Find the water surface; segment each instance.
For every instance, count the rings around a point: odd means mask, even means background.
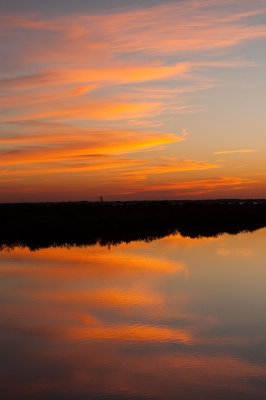
[[[42,249],[34,252],[20,248],[0,252],[0,399],[80,400],[161,399],[204,400],[215,399],[266,399],[266,320],[265,315],[266,287],[266,228],[253,233],[243,233],[233,236],[225,234],[215,238],[190,239],[179,236],[170,236],[150,243],[136,242],[115,246],[110,248],[97,246]]]

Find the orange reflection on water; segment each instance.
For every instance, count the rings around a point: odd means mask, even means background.
[[[33,252],[20,248],[1,252],[0,265],[0,328],[4,354],[0,363],[3,378],[2,391],[5,399],[47,399],[56,392],[59,398],[80,399],[132,398],[171,399],[214,399],[222,395],[229,399],[262,399],[265,394],[264,386],[256,382],[266,382],[266,362],[262,353],[265,343],[265,327],[262,319],[265,296],[264,284],[266,273],[263,262],[266,253],[262,246],[266,230],[254,234],[228,235],[201,240],[173,236],[149,243],[139,242],[107,248],[98,246],[78,248],[51,248]],[[243,256],[239,249],[249,249],[249,257]],[[220,251],[221,247],[226,249],[226,257]]]

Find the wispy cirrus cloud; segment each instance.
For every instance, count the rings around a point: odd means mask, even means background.
[[[0,153],[1,158],[0,163],[5,166],[9,165],[20,164],[37,163],[42,161],[46,162],[60,160],[76,160],[87,159],[95,155],[100,155],[123,154],[133,152],[151,147],[165,145],[178,142],[185,139],[181,135],[167,134],[163,134],[151,132],[146,132],[125,130],[103,131],[85,131],[81,132],[76,128],[76,133],[69,134],[65,133],[58,134],[53,132],[36,135],[8,136],[0,139],[2,146]],[[44,130],[46,126],[44,123]]]
[[[57,124],[35,123],[22,122],[15,124],[7,124],[6,129],[11,131],[4,137],[0,138],[0,178],[5,178],[6,183],[18,180],[31,178],[35,185],[39,185],[34,177],[42,176],[42,180],[48,178],[52,185],[55,177],[66,173],[70,176],[82,177],[89,176],[92,181],[99,180],[98,174],[100,173],[102,181],[109,181],[105,186],[107,192],[110,184],[114,187],[118,181],[118,190],[121,186],[135,188],[135,183],[146,182],[150,177],[192,171],[199,171],[218,168],[217,164],[192,160],[172,158],[162,158],[150,159],[145,157],[142,151],[154,149],[160,152],[166,147],[185,140],[188,134],[185,129],[179,136],[178,134],[128,130],[91,130]],[[23,131],[29,133],[18,135],[10,134],[16,130],[16,126],[20,126]]]
[[[107,51],[108,55],[117,52],[122,53],[147,51],[160,53],[175,52],[187,52],[226,47],[238,44],[239,42],[265,36],[265,26],[261,24],[250,24],[250,20],[257,15],[263,15],[266,11],[265,2],[256,0],[251,3],[241,0],[227,1],[227,8],[222,0],[211,2],[207,0],[196,1],[191,0],[184,2],[170,3],[136,10],[95,15],[78,15],[45,19],[30,16],[8,15],[3,16],[1,20],[2,32],[12,29],[22,28],[37,32],[50,32],[54,34],[55,42],[50,45],[48,49],[44,47],[43,57],[47,57],[47,52],[54,50],[58,43],[67,43],[71,47],[76,45],[74,56],[80,55],[82,60],[85,55],[79,54],[80,48],[97,51]],[[69,59],[69,55],[61,50],[58,55],[68,57],[64,61]],[[76,57],[70,59],[75,63]]]
[[[253,152],[251,144],[245,144],[249,149],[236,150],[242,145],[232,143],[233,150],[213,151],[224,146],[216,142],[208,153],[203,150],[206,146],[196,138],[202,128],[185,117],[194,116],[208,109],[200,95],[232,83],[224,77],[235,69],[259,67],[252,57],[245,57],[244,47],[252,41],[266,40],[266,26],[263,21],[266,11],[265,0],[229,0],[225,3],[221,0],[188,0],[181,2],[163,3],[159,5],[101,14],[78,13],[61,16],[48,16],[43,14],[5,15],[0,16],[0,40],[2,60],[0,67],[0,126],[0,156],[1,180],[9,178],[9,191],[16,191],[15,183],[11,190],[11,179],[26,179],[29,192],[38,187],[36,178],[40,175],[43,183],[46,178],[54,189],[56,180],[53,176],[60,174],[71,177],[69,188],[79,185],[82,192],[82,179],[86,173],[93,193],[98,191],[100,183],[111,194],[111,184],[118,194],[144,192],[185,193],[204,193],[221,189],[228,190],[252,185],[252,179],[230,177],[227,171],[223,171],[216,180],[210,177],[211,171],[222,166],[210,159],[206,161],[206,154],[222,155]],[[188,151],[189,145],[177,148],[177,143],[185,140],[185,135],[177,135],[169,132],[181,131],[186,126],[195,130],[189,141],[190,147],[197,146],[198,156],[191,156]],[[155,151],[153,161],[147,156],[146,151]],[[99,184],[95,177],[100,174]]]
[[[156,164],[154,163],[150,165],[142,165],[139,170],[135,165],[135,169],[130,171],[124,171],[124,175],[123,179],[144,180],[148,177],[153,175],[157,175],[189,171],[199,171],[217,168],[219,168],[219,165],[206,162],[200,162],[193,160],[176,160],[170,159],[163,162],[159,159]]]
[[[218,151],[214,152],[214,154],[219,155],[234,154],[239,153],[252,153],[257,151],[254,149],[240,149],[238,150],[226,150]]]
[[[105,101],[90,101],[76,102],[73,106],[72,102],[62,103],[52,101],[42,106],[32,106],[31,109],[25,111],[23,110],[14,111],[13,109],[3,112],[0,116],[0,122],[22,121],[47,119],[57,121],[71,121],[88,120],[93,121],[98,120],[102,121],[125,120],[135,118],[146,118],[152,115],[158,115],[160,112],[161,103],[149,102],[127,102],[107,100]]]
[[[74,98],[86,93],[86,85],[99,91],[107,85],[115,85],[115,92],[119,99],[121,92],[119,85],[145,83],[181,77],[186,78],[188,82],[192,74],[201,69],[219,67],[224,68],[239,67],[251,64],[242,59],[235,60],[230,57],[225,60],[213,56],[202,61],[200,52],[230,47],[249,40],[266,37],[266,27],[262,24],[253,24],[252,17],[265,13],[265,6],[261,1],[257,0],[251,5],[245,1],[230,1],[231,7],[224,7],[224,1],[210,2],[205,0],[197,2],[190,0],[186,2],[171,3],[127,12],[102,15],[72,15],[68,17],[45,18],[29,15],[6,15],[1,18],[3,40],[9,39],[10,46],[5,49],[8,58],[15,59],[18,69],[6,67],[8,61],[4,62],[0,70],[1,87],[9,92],[9,96],[2,95],[1,106],[10,107],[12,95],[16,104],[16,91],[34,91],[54,87],[59,102],[61,96],[65,96],[66,85],[72,85],[72,92],[68,89],[73,98],[73,108],[82,107]],[[190,85],[191,91],[206,87],[206,77],[201,76],[196,84]],[[24,108],[26,118],[46,118],[45,111],[31,114]],[[77,113],[58,111],[53,118],[76,114]],[[31,94],[33,103],[37,93],[25,93],[28,101]],[[143,61],[142,52],[149,55],[150,62]],[[81,118],[91,120],[91,115],[82,113]],[[175,85],[175,94],[180,93],[179,85]],[[45,97],[45,93],[41,93],[38,101]],[[33,31],[36,38],[29,37]],[[83,109],[87,101],[85,95]],[[65,102],[60,105],[65,109]],[[161,107],[161,113],[166,108]],[[101,96],[107,96],[101,92]]]
[[[190,66],[183,63],[168,66],[156,63],[152,64],[140,65],[136,64],[133,66],[121,63],[120,66],[112,66],[104,68],[78,68],[73,67],[69,69],[64,69],[64,67],[55,68],[54,70],[46,70],[40,74],[26,75],[19,77],[9,78],[5,78],[0,81],[3,88],[19,89],[19,90],[50,86],[88,84],[95,85],[100,83],[103,84],[124,84],[146,82],[164,79],[182,74]]]
[[[251,188],[260,181],[244,177],[220,176],[216,178],[196,179],[192,179],[168,180],[163,183],[156,183],[146,182],[143,184],[137,181],[135,185],[134,184],[125,192],[123,194],[129,196],[133,194],[140,197],[151,194],[155,198],[174,198],[182,196],[197,197],[198,196],[207,195],[212,196],[212,194],[218,193],[223,196],[226,193],[231,193],[235,191],[239,191],[250,188]]]

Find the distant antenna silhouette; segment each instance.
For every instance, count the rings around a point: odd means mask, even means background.
[[[103,203],[104,202],[103,197],[104,196],[100,196],[100,203]]]

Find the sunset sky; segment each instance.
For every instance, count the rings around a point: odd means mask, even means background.
[[[101,195],[107,200],[239,198],[262,198],[266,196],[266,0],[183,0],[179,1],[145,0],[11,0],[0,2],[0,202],[41,201],[98,200]]]

